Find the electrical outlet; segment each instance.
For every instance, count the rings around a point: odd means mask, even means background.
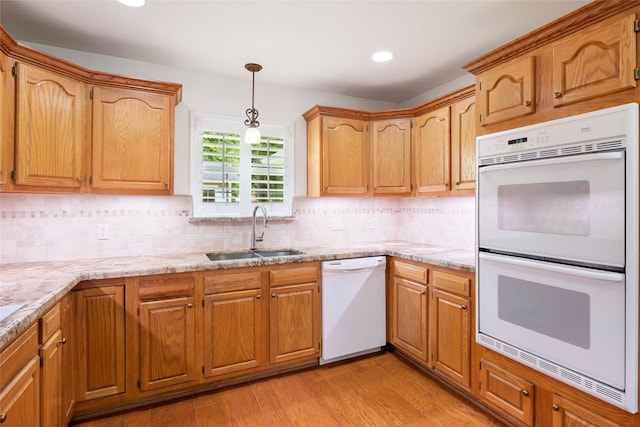
[[[98,224],[97,231],[97,239],[100,240],[108,240],[109,238],[109,224]]]

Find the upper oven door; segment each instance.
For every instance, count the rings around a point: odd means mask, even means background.
[[[480,167],[478,177],[478,248],[511,253],[527,254],[534,257],[558,259],[572,262],[619,267],[624,267],[625,255],[625,155],[624,151],[587,154]]]

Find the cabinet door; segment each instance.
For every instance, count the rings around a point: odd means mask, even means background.
[[[372,144],[373,156],[372,172],[373,176],[373,194],[382,195],[392,194],[396,195],[409,194],[411,190],[411,119],[401,119],[377,121],[373,123],[373,140]]]
[[[323,195],[338,195],[363,196],[368,193],[369,171],[369,142],[368,125],[366,121],[324,117],[323,121],[322,134],[322,185]]]
[[[181,297],[154,301],[140,303],[139,333],[140,365],[140,390],[144,392],[178,384],[186,384],[194,381],[194,366],[195,344],[194,337],[195,331],[193,302],[195,297]]]
[[[413,356],[422,361],[427,361],[427,343],[428,333],[427,329],[428,315],[428,311],[427,286],[403,279],[398,277],[394,277],[393,288],[392,327],[393,328],[392,339],[393,344]]]
[[[84,289],[76,291],[76,306],[77,362],[77,401],[82,401],[119,394],[125,392],[125,318],[124,295],[125,285],[118,285]]]
[[[591,427],[595,426],[602,427],[621,427],[621,425],[615,422],[595,413],[588,409],[556,394],[553,394],[553,427]]]
[[[476,127],[475,96],[458,102],[452,105],[451,112],[451,180],[453,184],[453,190],[475,190],[476,172]]]
[[[415,162],[416,175],[415,179],[417,195],[425,195],[448,192],[450,188],[450,116],[449,107],[445,107],[435,111],[429,112],[417,117],[415,132]]]
[[[604,21],[564,39],[553,48],[553,87],[554,107],[565,105],[636,87],[636,82],[634,76],[634,69],[636,65],[636,34],[634,30],[635,15],[630,15],[621,19]]]
[[[527,56],[520,59],[484,72],[477,78],[480,122],[483,126],[535,113],[535,56]]]
[[[11,172],[13,169],[14,127],[14,120],[15,94],[9,59],[7,55],[0,51],[0,190],[4,190],[9,182]]]
[[[62,401],[62,377],[61,373],[62,365],[62,331],[58,329],[40,349],[41,365],[41,427],[57,427],[62,421],[61,417]]]
[[[261,289],[248,290],[215,294],[205,296],[204,305],[204,354],[205,376],[215,376],[257,367],[263,364],[262,355],[266,345],[263,329],[263,302]]]
[[[276,363],[300,359],[319,357],[320,351],[320,310],[319,285],[317,282],[271,288],[270,309],[270,363]]]
[[[76,342],[75,337],[75,293],[70,293],[61,300],[60,307],[61,312],[62,342],[61,350],[62,360],[62,376],[61,380],[62,394],[61,403],[63,426],[67,426],[70,422],[75,408],[75,375],[76,369],[75,354],[73,350]]]
[[[533,425],[534,415],[534,385],[524,379],[493,364],[482,358],[480,365],[480,375],[481,379],[480,388],[480,394],[484,401],[515,420],[529,426]]]
[[[469,388],[471,383],[470,369],[471,324],[470,319],[469,300],[433,288],[431,293],[430,314],[430,342],[431,364],[437,371],[463,386]]]
[[[85,146],[85,129],[89,112],[86,102],[86,89],[83,83],[35,66],[17,63],[17,104],[15,158],[15,185],[61,188],[76,191],[83,186],[85,178],[85,164],[84,160]]]
[[[36,356],[31,359],[28,362],[6,387],[0,390],[0,422],[3,427],[15,427],[36,426],[40,425],[40,384],[39,357]]]
[[[95,86],[93,90],[93,143],[92,166],[92,191],[97,192],[111,192],[145,194],[172,194],[173,154],[173,96],[131,90],[110,88]]]

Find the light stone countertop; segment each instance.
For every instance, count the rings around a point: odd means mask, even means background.
[[[4,264],[0,265],[0,306],[15,304],[22,305],[17,311],[0,321],[0,350],[4,347],[47,311],[78,283],[85,280],[91,280],[223,269],[350,258],[385,255],[471,272],[475,271],[475,255],[473,251],[400,241],[366,243],[345,247],[294,247],[304,252],[300,255],[282,257],[258,258],[211,262],[204,253],[194,253],[148,256],[89,259],[74,261],[60,261]]]

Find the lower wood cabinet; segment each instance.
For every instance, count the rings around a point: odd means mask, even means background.
[[[603,427],[622,427],[622,425],[594,412],[592,408],[587,408],[567,398],[554,394],[552,407],[553,413],[553,427],[590,427],[594,426]]]
[[[179,385],[187,385],[195,382],[195,315],[194,302],[195,280],[192,274],[175,276],[171,275],[147,277],[139,279],[138,284],[139,299],[138,346],[140,361],[138,388],[143,392]]]
[[[63,339],[63,335],[61,325],[60,304],[57,304],[52,308],[39,320],[40,333],[41,396],[40,400],[41,406],[41,427],[56,427],[62,423],[62,345],[66,343]]]
[[[205,377],[221,376],[262,366],[265,362],[265,353],[268,342],[266,338],[267,331],[264,315],[267,309],[264,304],[269,300],[263,297],[263,273],[259,271],[236,271],[229,274],[223,273],[208,273],[204,279],[204,292],[203,365],[203,373]]]
[[[61,411],[62,425],[67,426],[70,422],[74,412],[76,399],[76,375],[73,373],[76,372],[75,345],[76,341],[75,336],[75,293],[71,292],[64,297],[60,303],[61,328],[63,333],[61,343],[61,352],[62,364],[61,369],[62,373],[61,382],[62,391],[61,398]]]
[[[393,329],[391,342],[399,348],[407,352],[418,360],[426,362],[428,355],[428,344],[427,340],[428,336],[427,328],[428,322],[428,309],[427,286],[423,284],[411,281],[394,275],[393,282],[393,296],[392,319]]]
[[[83,401],[115,395],[125,392],[125,295],[125,284],[124,280],[85,282],[75,291],[76,305],[75,327],[76,337],[76,356],[77,360],[76,377],[76,393],[77,401]]]
[[[299,267],[292,267],[270,271],[269,283],[270,287],[270,345],[270,364],[276,364],[296,360],[320,357],[321,315],[319,272],[319,265],[315,264],[311,266]]]
[[[528,426],[532,426],[534,419],[534,410],[535,388],[533,384],[525,379],[494,364],[482,358],[480,365],[480,380],[479,393],[485,403],[497,410],[504,415],[516,422]]]
[[[4,426],[14,427],[39,426],[41,412],[40,405],[40,362],[38,354],[38,328],[36,323],[32,326],[4,350],[0,354],[0,423]]]

